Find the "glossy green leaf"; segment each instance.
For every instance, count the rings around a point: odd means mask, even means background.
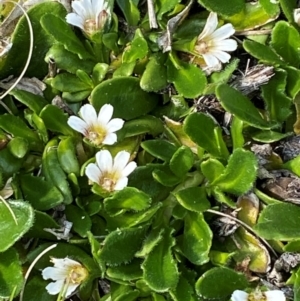
[[[25,105],[30,109],[38,115],[43,108],[43,107],[49,103],[42,97],[38,95],[22,90],[13,89],[10,93],[12,95],[19,101]]]
[[[109,277],[125,281],[131,281],[142,278],[142,271],[141,266],[142,260],[140,259],[134,259],[128,264],[123,265],[108,267],[108,268],[106,272]]]
[[[238,118],[235,116],[233,116],[230,129],[233,146],[234,149],[243,147],[245,140],[243,134],[243,121]]]
[[[202,213],[189,212],[185,215],[184,222],[183,247],[182,246],[183,252],[187,259],[194,264],[198,265],[202,265],[210,260],[208,256],[212,242],[212,232],[209,227],[205,220]]]
[[[253,104],[249,99],[240,92],[229,86],[225,84],[221,84],[223,85],[218,86],[216,90],[216,94],[218,98],[222,105],[227,111],[236,116],[241,120],[255,127],[262,129],[269,129],[275,126],[277,123],[272,123],[267,121],[263,119],[259,111]]]
[[[48,104],[50,105],[45,106],[43,110],[41,111],[40,116],[44,122],[44,123],[47,128],[48,129],[52,131],[61,133],[67,136],[73,136],[74,134],[73,130],[71,129],[67,123],[68,117],[63,111],[56,106],[52,105]]]
[[[137,29],[135,33],[134,37],[130,44],[125,49],[122,56],[123,62],[129,63],[138,60],[142,59],[147,55],[148,51],[148,46],[147,42],[143,36],[143,35],[140,29]]]
[[[283,123],[291,113],[290,109],[292,102],[290,98],[286,96],[285,91],[286,81],[287,79],[286,72],[282,70],[277,70],[276,74],[269,80],[268,84],[262,86],[262,96],[265,102],[267,111],[268,111],[270,119],[279,123]]]
[[[158,0],[157,3],[158,9],[157,16],[158,20],[161,20],[164,14],[174,9],[179,2],[179,0],[167,0],[169,1],[163,0]]]
[[[0,169],[3,175],[8,178],[9,177],[13,176],[14,173],[18,172],[21,167],[22,167],[24,160],[24,158],[20,159],[17,158],[12,155],[8,148],[6,148],[1,150],[0,151]]]
[[[215,128],[219,127],[215,123],[212,118],[205,114],[201,113],[192,113],[185,119],[183,128],[185,133],[191,138],[191,140],[207,151],[210,155],[217,157],[227,157],[227,151],[225,155],[222,151],[221,143],[223,146],[225,141],[218,141],[218,140],[215,134]]]
[[[119,78],[109,79],[98,85],[93,91],[91,95],[91,102],[97,111],[106,103],[113,105],[114,109],[114,117],[119,117],[128,120],[136,118],[146,114],[152,110],[156,105],[158,101],[158,96],[154,94],[148,93],[144,91],[140,88],[139,79],[132,77],[121,77]]]
[[[92,55],[87,52],[83,45],[69,25],[65,20],[51,13],[46,13],[41,19],[41,24],[44,30],[49,34],[53,36],[55,40],[64,45],[67,50],[73,53],[78,55],[82,59],[93,59]]]
[[[293,133],[292,132],[284,133],[277,132],[269,130],[263,131],[264,130],[260,130],[252,132],[251,133],[251,138],[255,141],[261,142],[264,143],[271,143],[276,142],[293,135]]]
[[[181,205],[182,206],[188,210],[196,212],[201,212],[205,211],[210,208],[210,203],[207,198],[206,195],[206,191],[205,187],[191,187],[180,190],[176,193],[175,194],[177,200]]]
[[[202,162],[200,166],[201,168],[201,170],[204,175],[211,183],[218,179],[225,169],[224,165],[218,160],[213,158],[209,158],[209,159]]]
[[[148,92],[156,92],[166,87],[168,83],[167,80],[167,69],[165,65],[166,57],[166,55],[158,53],[151,56],[144,72],[141,78],[140,85],[142,89]]]
[[[285,63],[281,60],[280,56],[277,55],[275,51],[274,51],[269,47],[260,43],[254,41],[246,40],[243,42],[243,46],[246,51],[254,57],[258,59],[264,63],[266,63],[274,65],[280,65]]]
[[[23,283],[23,276],[21,264],[17,251],[13,248],[11,248],[1,254],[0,269],[1,278],[0,293],[0,297],[5,299],[14,296],[18,295],[22,287]]]
[[[92,225],[91,220],[87,213],[85,211],[78,207],[74,205],[69,205],[65,207],[65,212],[67,220],[73,223],[72,229],[82,237],[87,237],[87,232],[90,231]]]
[[[187,279],[185,278],[181,275],[179,279],[179,281],[175,290],[171,290],[170,293],[174,301],[194,301],[198,300],[196,296],[195,297],[195,293],[194,289]]]
[[[272,31],[271,40],[271,45],[278,55],[280,55],[284,60],[286,62],[290,65],[298,68],[300,63],[300,36],[298,31],[292,26],[288,23],[284,21],[278,21],[275,25]]]
[[[158,139],[154,140],[148,140],[141,143],[142,148],[152,155],[153,156],[164,161],[169,162],[176,151],[176,147],[172,144],[166,140]]]
[[[295,280],[293,289],[294,293],[294,301],[299,301],[300,299],[300,270],[299,267],[295,274]]]
[[[48,67],[44,60],[44,58],[48,50],[55,42],[54,38],[46,33],[43,29],[40,23],[41,18],[47,13],[50,12],[55,15],[64,18],[66,11],[62,3],[46,1],[35,5],[30,9],[27,12],[33,28],[34,39],[34,43],[32,57],[29,67],[25,74],[29,77],[43,78],[48,73]],[[16,27],[14,29],[11,40],[12,44],[12,47],[5,59],[1,59],[0,66],[0,78],[2,79],[12,75],[18,76],[24,68],[28,54],[30,44],[29,31],[27,20],[23,15],[19,20]]]
[[[231,269],[223,267],[215,267],[206,272],[197,280],[196,285],[196,291],[198,295],[204,298],[212,299],[216,299],[227,298],[236,290],[244,290],[249,285],[246,278],[245,274],[238,273]]]
[[[164,186],[171,187],[172,187],[180,183],[182,179],[173,174],[169,167],[165,165],[161,165],[161,166],[154,170],[153,173],[153,178]]]
[[[206,77],[204,73],[200,68],[195,65],[189,63],[181,62],[179,66],[174,66],[173,62],[169,59],[167,62],[167,73],[168,81],[174,84],[175,88],[177,89],[178,93],[187,98],[194,98],[200,96],[203,92],[206,85],[207,81]]]
[[[20,200],[8,201],[8,205],[12,211],[10,211],[7,207],[1,200],[0,205],[0,230],[1,234],[0,249],[0,253],[6,250],[14,244],[18,240],[29,230],[32,225],[34,221],[34,213],[33,209],[27,202]],[[14,218],[12,215],[13,212]]]
[[[102,250],[100,252],[99,258],[103,261],[110,265],[117,265],[128,262],[134,258],[134,255],[138,250],[141,247],[147,227],[137,227],[139,228],[134,228],[118,229],[114,231],[107,235],[104,241]]]
[[[23,158],[27,153],[29,149],[28,141],[20,137],[16,137],[16,138],[11,139],[7,146],[12,155],[16,157],[17,158]]]
[[[138,23],[140,19],[140,13],[137,7],[139,1],[137,0],[132,0],[126,1],[120,0],[116,0],[117,5],[118,4],[124,15],[128,24],[132,26],[136,26]]]
[[[294,21],[293,12],[297,4],[297,0],[279,0],[280,5],[283,12],[286,17],[290,23],[293,23]]]
[[[288,161],[283,164],[283,168],[287,169],[288,170],[289,170],[295,174],[299,177],[300,177],[300,157],[299,155],[294,158]]]
[[[226,167],[224,171],[211,185],[219,187],[223,191],[238,195],[245,193],[251,188],[256,178],[257,174],[258,164],[256,156],[252,152],[244,150],[239,148],[234,150],[228,161],[228,165]]]
[[[150,207],[151,199],[148,195],[141,191],[135,188],[131,187],[126,187],[120,191],[115,192],[111,197],[105,198],[104,203],[104,207],[108,214],[114,216],[127,211],[135,211],[135,212],[144,210]]]
[[[299,207],[292,204],[287,203],[278,204],[268,205],[261,213],[257,224],[254,228],[257,234],[262,237],[267,239],[288,241],[300,238],[299,237],[299,231],[300,209]]]
[[[40,210],[48,210],[62,203],[64,198],[60,191],[50,182],[44,181],[42,178],[33,176],[29,174],[24,174],[19,177],[21,189],[23,194],[24,199],[32,205],[35,209]]]
[[[287,78],[286,93],[291,97],[294,99],[296,97],[300,90],[300,70],[291,66],[284,66],[283,68],[287,73]]]
[[[277,16],[279,14],[280,10],[279,3],[277,2],[272,2],[268,0],[259,0],[260,5],[262,6],[264,10],[269,14],[267,15],[273,16]]]
[[[92,90],[92,86],[83,81],[77,76],[72,74],[66,73],[61,73],[63,74],[58,74],[51,82],[51,84],[53,88],[63,92],[68,92],[73,93],[88,90]]]
[[[164,237],[146,258],[142,265],[144,279],[150,288],[157,292],[164,292],[175,288],[177,284],[179,279],[179,275],[176,262],[175,261],[172,254],[171,249],[175,244],[175,240],[172,236],[172,229],[168,228],[164,233]]]
[[[170,168],[173,173],[178,177],[182,177],[185,176],[188,171],[192,168],[194,161],[194,155],[190,148],[185,146],[182,146],[174,153],[170,161]]]
[[[221,0],[198,0],[198,3],[206,8],[207,10],[215,12],[219,14],[227,16],[231,16],[236,14],[243,10],[245,5],[245,1],[243,0],[237,0],[231,1],[230,5],[227,3]]]

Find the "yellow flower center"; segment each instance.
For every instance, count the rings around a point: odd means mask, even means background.
[[[92,125],[87,131],[87,132],[86,136],[91,143],[95,145],[101,145],[107,134],[107,130],[104,128],[98,125]]]
[[[114,190],[115,186],[117,182],[120,177],[119,173],[117,172],[106,172],[105,174],[104,172],[100,180],[99,185],[105,190],[109,192],[115,191]]]
[[[87,269],[80,265],[75,265],[71,267],[70,270],[68,278],[69,282],[75,284],[79,284],[83,282],[88,275],[88,273]]]
[[[248,301],[266,301],[267,299],[264,293],[259,291],[255,291],[255,292],[250,293],[248,297]]]

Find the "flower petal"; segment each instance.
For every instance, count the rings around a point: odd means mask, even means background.
[[[84,121],[88,124],[90,125],[91,124],[97,123],[97,115],[95,109],[92,105],[88,104],[87,104],[83,106],[82,106],[79,112],[79,113]]]
[[[210,35],[210,40],[223,40],[229,37],[235,33],[235,29],[233,28],[232,24],[228,23],[219,28],[214,32]]]
[[[100,179],[102,174],[101,171],[97,165],[93,163],[89,163],[91,164],[88,164],[85,170],[85,173],[88,178],[93,182],[95,183],[99,183]]]
[[[212,51],[214,52],[210,53],[223,63],[227,63],[230,59],[231,58],[230,54],[226,53],[228,52],[220,51]]]
[[[221,40],[214,42],[214,44],[212,47],[213,50],[232,51],[235,51],[237,49],[237,45],[238,46],[236,41],[232,39],[224,39],[226,40]]]
[[[88,128],[88,125],[80,118],[76,116],[70,116],[67,122],[70,127],[75,130],[83,134],[84,135],[86,135],[86,132]]]
[[[102,144],[107,145],[112,145],[117,142],[117,135],[114,133],[108,133],[102,142]]]
[[[66,18],[66,22],[70,24],[71,25],[76,26],[83,30],[84,30],[84,21],[81,16],[78,15],[74,13],[70,13],[68,14],[67,14]]]
[[[209,15],[204,28],[202,32],[200,34],[197,39],[198,41],[206,38],[207,37],[208,37],[214,32],[217,27],[218,23],[217,14],[213,12],[212,11]]]
[[[126,151],[121,151],[119,152],[118,152],[114,159],[114,161],[113,170],[115,171],[119,170],[118,171],[122,172],[125,167],[126,166],[128,162],[130,157],[130,153]]]
[[[49,283],[46,287],[46,289],[50,295],[54,295],[59,294],[63,287],[65,282],[65,280],[57,280],[59,281]]]
[[[84,18],[86,14],[86,10],[83,2],[78,0],[74,0],[76,1],[72,1],[72,7],[76,14],[80,16],[84,19]]]
[[[123,177],[119,179],[118,179],[115,185],[114,190],[121,190],[127,186],[128,182],[128,178],[127,177]]]
[[[108,131],[111,132],[115,132],[119,130],[123,127],[125,121],[119,118],[115,118],[113,119],[112,119],[108,122],[107,127]]]
[[[231,298],[232,301],[247,301],[248,299],[248,293],[245,292],[240,290],[235,290],[232,295]]]
[[[76,289],[79,285],[80,284],[69,283],[66,293],[65,297],[69,297]]]
[[[207,53],[202,55],[208,67],[213,67],[219,64],[219,62],[217,58],[213,55],[211,53]]]
[[[111,120],[113,113],[114,109],[112,105],[108,104],[106,104],[102,106],[98,115],[98,122],[101,122],[102,124],[106,124]]]
[[[48,280],[46,279],[59,280],[64,280],[67,276],[68,272],[64,269],[60,269],[53,267],[46,267],[46,268],[42,270],[42,275],[43,279]]]
[[[96,161],[98,166],[101,171],[101,172],[112,171],[113,165],[113,160],[111,155],[109,151],[107,150],[103,150],[96,153]]]
[[[54,263],[54,267],[56,268],[67,269],[71,268],[75,266],[80,266],[82,265],[78,262],[67,257],[63,258],[58,258],[52,257],[51,260],[52,263]]]
[[[284,301],[286,300],[285,296],[283,292],[279,290],[274,290],[272,291],[268,291],[264,292],[265,295],[267,299],[267,301]]]
[[[136,162],[132,162],[134,161],[131,162],[123,169],[122,174],[123,176],[127,176],[134,171],[134,170],[137,166]]]

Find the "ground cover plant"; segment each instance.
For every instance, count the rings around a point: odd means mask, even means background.
[[[230,0],[97,0],[51,1],[30,0],[17,2],[1,1],[0,105],[0,300],[46,301],[63,300],[86,301],[168,301],[222,300],[227,301],[266,300],[271,301],[300,300],[300,146],[300,13],[297,0]]]

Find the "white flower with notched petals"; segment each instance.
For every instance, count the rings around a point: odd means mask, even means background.
[[[68,120],[68,125],[75,130],[83,134],[87,139],[91,143],[96,146],[104,145],[110,145],[114,144],[117,140],[117,135],[114,133],[119,130],[123,127],[124,122],[122,119],[118,118],[111,119],[113,114],[113,107],[109,104],[105,104],[100,110],[98,117],[93,105],[87,104],[82,106],[79,112],[81,118],[75,116],[71,116]]]
[[[283,292],[279,290],[267,291],[263,292],[259,290],[257,290],[249,294],[245,292],[240,290],[235,290],[237,291],[234,291],[231,297],[231,301],[284,301],[286,300],[285,296]]]
[[[102,30],[106,22],[110,15],[110,10],[109,10],[107,1],[103,0],[76,0],[72,2],[72,7],[74,12],[66,15],[66,21],[71,25],[79,27],[83,32],[89,36],[93,34]]]
[[[231,57],[226,51],[233,51],[237,49],[237,42],[232,39],[227,38],[234,34],[235,30],[230,23],[224,25],[217,29],[218,21],[217,15],[218,14],[211,12],[208,18],[204,28],[200,35],[198,36],[195,47],[194,49],[196,53],[200,54],[203,58],[208,67],[214,67],[221,63],[219,62],[225,63],[229,61]]]
[[[128,175],[136,168],[137,164],[133,162],[128,163],[130,158],[130,153],[123,151],[118,152],[114,159],[112,157],[108,150],[101,150],[96,155],[96,164],[90,163],[86,168],[85,172],[88,178],[93,182],[97,184],[102,187],[105,191],[110,192],[122,189],[127,186],[128,180]]]
[[[54,267],[48,267],[42,270],[42,275],[45,280],[50,279],[56,281],[50,283],[45,287],[50,295],[54,295],[58,294],[64,290],[66,290],[65,297],[70,296],[76,289],[86,278],[88,276],[88,272],[86,268],[82,266],[79,262],[72,260],[68,258],[61,259],[55,258],[51,258],[51,262],[54,263]]]

